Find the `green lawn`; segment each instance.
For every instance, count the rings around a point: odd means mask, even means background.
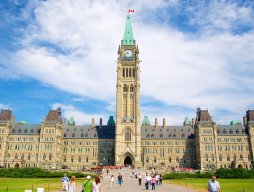
[[[34,178],[29,179],[23,178],[0,178],[0,192],[24,192],[25,189],[33,189],[33,192],[34,192],[38,191],[35,189],[40,188],[44,188],[45,190],[44,189],[45,192],[52,191],[59,191],[57,190],[61,189],[61,178],[38,178],[32,179]],[[80,183],[85,180],[83,179],[77,179],[77,183]],[[8,186],[8,191],[7,189]]]
[[[218,179],[219,182],[222,188],[222,192],[254,192],[254,179]],[[188,179],[181,179],[171,180],[167,180],[164,182],[172,183],[174,184],[183,186],[188,188],[195,189],[198,191],[203,192],[207,192],[207,184],[209,179],[199,179],[192,178]]]

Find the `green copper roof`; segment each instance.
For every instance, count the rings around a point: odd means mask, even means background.
[[[144,116],[144,118],[142,122],[142,125],[150,125],[150,120],[149,122],[148,116]]]
[[[188,117],[186,115],[184,122],[184,126],[188,125],[192,124],[191,123]]]
[[[233,120],[231,122],[230,120],[230,125],[236,125],[240,123],[239,121]]]
[[[107,124],[109,126],[115,126],[115,122],[113,116],[110,116],[108,121]]]
[[[71,125],[75,125],[75,122],[73,116],[71,116],[69,121],[68,124]]]
[[[127,15],[127,17],[125,29],[123,41],[123,45],[134,45],[134,38],[132,28],[131,22],[130,15]]]

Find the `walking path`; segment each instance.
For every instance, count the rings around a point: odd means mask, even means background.
[[[141,170],[142,171],[137,171],[138,175],[140,172],[142,176],[142,184],[140,187],[138,184],[138,180],[131,177],[132,172],[133,171],[126,168],[119,170],[112,170],[108,175],[104,172],[103,177],[102,184],[103,192],[134,192],[143,191],[145,192],[144,178],[145,172]],[[162,187],[160,186],[156,186],[156,192],[166,192],[170,191],[175,192],[196,192],[196,191],[179,186],[175,186],[177,185],[163,183]],[[121,187],[120,188],[117,182],[117,177],[120,172],[123,176],[123,183]],[[111,190],[110,183],[110,175],[112,175],[113,173],[115,181],[112,188]],[[81,186],[77,186],[77,192],[81,191]],[[148,191],[151,191],[151,185],[149,189]]]

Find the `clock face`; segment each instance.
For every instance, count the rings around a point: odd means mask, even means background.
[[[131,50],[125,50],[124,55],[126,57],[132,57],[133,54]]]

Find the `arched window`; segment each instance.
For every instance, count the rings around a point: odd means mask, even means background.
[[[126,77],[128,77],[128,68],[126,68]]]
[[[214,160],[214,155],[212,153],[211,158],[213,162]]]
[[[128,92],[128,88],[127,85],[124,85],[123,88],[123,92]]]
[[[52,155],[50,153],[49,158],[50,161],[52,159]]]
[[[131,77],[131,68],[129,68],[129,77]]]
[[[219,161],[222,161],[222,155],[220,153],[219,157]]]
[[[231,156],[227,155],[227,161],[230,161],[230,157]]]
[[[171,163],[172,159],[171,161],[171,157],[169,157],[169,163]]]
[[[28,154],[28,158],[26,159],[30,160],[30,154]]]
[[[71,160],[72,163],[74,160],[72,155]]]
[[[156,163],[156,157],[154,157],[154,163]]]
[[[205,161],[208,161],[208,155],[206,153],[205,157]]]
[[[43,160],[47,159],[46,158],[46,154],[43,155]]]
[[[125,133],[125,141],[131,141],[131,130],[129,129],[127,129]]]

